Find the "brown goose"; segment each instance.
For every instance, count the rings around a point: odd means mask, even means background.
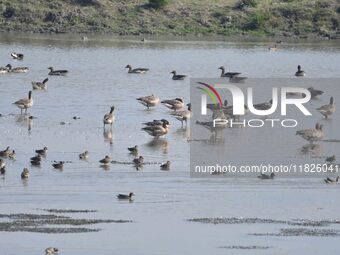
[[[132,69],[131,65],[128,65],[124,68],[128,68],[128,73],[135,74],[143,74],[147,72],[148,71],[150,70],[147,68],[138,68]]]

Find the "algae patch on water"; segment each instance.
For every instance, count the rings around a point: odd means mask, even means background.
[[[20,213],[18,214],[0,214],[0,231],[5,232],[22,232],[51,233],[78,233],[93,232],[97,232],[101,230],[100,228],[92,228],[88,226],[90,225],[112,223],[126,223],[133,222],[130,220],[122,220],[100,219],[75,219],[67,216],[63,216],[51,214],[28,214]]]

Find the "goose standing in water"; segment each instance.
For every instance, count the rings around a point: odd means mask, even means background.
[[[151,108],[149,107],[154,107],[160,103],[160,101],[159,97],[152,95],[148,96],[146,96],[137,98],[136,100],[149,109]]]
[[[79,159],[83,160],[87,160],[88,158],[89,153],[90,152],[86,151],[80,154],[79,155]]]
[[[147,68],[138,68],[132,69],[131,65],[127,65],[127,66],[124,67],[127,68],[128,68],[128,73],[137,74],[143,74],[147,72],[148,71],[150,70]]]
[[[49,75],[62,76],[67,74],[68,72],[68,70],[54,70],[54,69],[53,67],[49,67],[47,68],[51,71],[47,74]]]
[[[300,135],[303,138],[308,141],[312,144],[313,142],[321,140],[324,136],[324,133],[322,129],[323,126],[318,123],[317,122],[314,129],[310,129],[298,130],[296,133],[296,135]]]
[[[47,78],[45,79],[41,82],[32,82],[32,86],[33,90],[46,90],[47,88],[47,82],[49,79]]]
[[[23,54],[19,53],[12,52],[11,55],[12,58],[18,60],[23,60],[24,56]]]
[[[236,72],[225,72],[225,70],[224,66],[220,66],[222,67],[217,68],[221,70],[221,75],[219,76],[223,78],[225,77],[229,78],[233,78],[240,75],[242,73]]]
[[[261,173],[258,177],[258,178],[263,180],[270,179],[274,179],[275,175],[275,173],[271,173],[270,175],[264,174],[261,172]]]
[[[13,65],[9,64],[5,66],[8,68],[8,72],[13,73],[24,73],[28,72],[29,68],[27,67],[20,67],[12,68],[12,66]]]
[[[172,71],[171,73],[173,74],[172,79],[173,80],[185,80],[183,79],[187,76],[185,75],[179,75],[175,72],[177,71]]]
[[[176,111],[184,107],[184,103],[182,99],[180,98],[174,98],[176,99],[165,100],[161,101],[162,104],[168,108],[172,110]]]
[[[302,70],[300,65],[298,65],[297,69],[298,69],[295,74],[295,76],[300,77],[301,77],[305,76],[305,72]]]
[[[21,174],[21,179],[28,179],[29,177],[29,170],[26,168],[24,168]]]
[[[105,125],[110,125],[112,128],[112,125],[115,120],[115,116],[113,112],[114,112],[115,107],[113,106],[111,106],[110,112],[104,115],[103,121],[104,127],[105,129]]]
[[[173,112],[170,114],[178,120],[181,121],[182,127],[183,125],[183,120],[186,124],[187,127],[187,121],[191,118],[192,112],[191,107],[191,103],[188,103],[187,105],[188,109],[183,111],[179,111]]]
[[[324,178],[325,183],[330,184],[337,184],[339,181],[340,177],[338,175],[335,180],[331,179],[328,177],[325,179]]]
[[[334,97],[333,99],[333,97],[330,98],[330,103],[326,105],[324,105],[316,109],[319,112],[327,119],[328,119],[328,117],[332,115],[335,111]]]
[[[118,194],[117,197],[119,200],[132,200],[132,198],[134,195],[134,193],[130,192],[128,195],[124,194]]]
[[[312,88],[314,87],[309,87],[308,89],[311,94],[311,97],[314,98],[318,96],[323,94],[325,92],[320,90],[319,90]]]
[[[21,115],[24,108],[25,111],[25,115],[27,113],[27,109],[33,106],[32,91],[29,91],[28,96],[28,98],[21,99],[13,103],[14,104],[19,108],[21,109]]]
[[[146,132],[150,135],[156,138],[158,138],[167,134],[168,133],[170,124],[168,123],[162,122],[164,123],[160,126],[148,126],[141,129]]]

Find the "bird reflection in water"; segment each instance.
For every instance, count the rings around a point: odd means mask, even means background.
[[[108,143],[108,145],[109,143],[111,147],[113,144],[114,135],[112,129],[110,128],[108,129],[104,129],[103,132],[104,142]]]
[[[152,149],[156,150],[161,149],[165,155],[166,153],[167,155],[169,147],[169,143],[168,143],[167,139],[163,139],[159,138],[161,139],[153,139],[145,145],[151,148]]]
[[[26,115],[26,114],[24,115],[17,115],[16,119],[16,123],[21,126],[27,126],[27,127],[29,134],[31,133],[33,122],[34,117],[30,115]]]

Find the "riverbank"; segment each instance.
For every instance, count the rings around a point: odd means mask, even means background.
[[[336,0],[326,1],[321,0],[313,1],[306,1],[288,0],[284,1],[272,0],[242,0],[224,1],[220,0],[212,1],[205,0],[201,1],[185,0],[186,1],[172,0],[164,7],[158,9],[147,5],[148,1],[138,0],[128,2],[115,0],[74,0],[64,1],[58,0],[51,2],[41,0],[31,1],[23,4],[18,0],[4,0],[0,8],[0,31],[4,32],[13,31],[41,33],[93,33],[123,35],[150,36],[160,35],[183,36],[204,36],[215,35],[233,37],[283,37],[308,39],[312,38],[333,39],[340,39],[340,34],[338,30],[340,17],[340,6]]]

